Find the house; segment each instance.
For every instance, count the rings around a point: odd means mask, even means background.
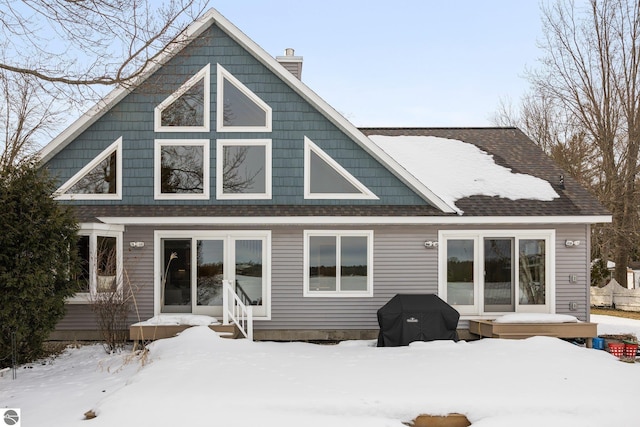
[[[460,312],[459,330],[465,330],[469,319],[489,319],[511,312],[568,313],[586,321],[589,316],[589,240],[591,224],[612,221],[609,212],[538,149],[522,132],[514,128],[356,128],[301,81],[302,59],[291,50],[275,59],[213,9],[191,27],[134,86],[118,88],[41,150],[41,161],[61,183],[55,197],[74,206],[81,223],[78,249],[85,262],[85,289],[68,302],[68,311],[53,336],[79,339],[95,337],[96,328],[89,297],[122,285],[123,276],[136,287],[136,316],[143,320],[158,314],[194,313],[221,316],[221,280],[233,282],[236,294],[253,307],[256,339],[333,339],[374,337],[378,330],[376,311],[397,293],[436,293]]]

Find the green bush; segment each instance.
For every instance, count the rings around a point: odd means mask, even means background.
[[[11,335],[15,334],[19,364],[31,360],[42,355],[42,345],[65,312],[64,299],[73,295],[77,288],[77,283],[71,279],[77,268],[77,251],[69,249],[75,249],[77,238],[77,225],[70,207],[62,205],[52,198],[56,185],[44,169],[38,168],[35,161],[29,159],[16,166],[8,166],[0,171],[0,280],[0,367],[11,364]]]

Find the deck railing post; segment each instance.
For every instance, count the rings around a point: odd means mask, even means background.
[[[228,280],[223,280],[223,325],[228,325],[229,323],[229,295],[230,285]]]
[[[253,307],[248,305],[247,310],[247,323],[246,321],[247,338],[248,340],[253,341]]]

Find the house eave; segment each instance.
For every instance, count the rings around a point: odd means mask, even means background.
[[[106,224],[135,225],[348,225],[352,224],[365,225],[477,225],[500,224],[508,225],[583,224],[610,223],[613,218],[609,215],[587,215],[583,216],[494,216],[470,217],[458,216],[353,216],[298,216],[222,217],[200,216],[168,217],[113,217],[101,216],[96,219]]]

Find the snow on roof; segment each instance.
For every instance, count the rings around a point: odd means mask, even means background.
[[[512,200],[525,199],[550,201],[560,197],[547,181],[527,174],[515,173],[510,169],[496,164],[492,156],[472,144],[457,140],[431,136],[401,136],[369,135],[371,140],[446,203],[455,208],[457,212],[462,213],[455,205],[456,200],[475,195],[496,196]]]

